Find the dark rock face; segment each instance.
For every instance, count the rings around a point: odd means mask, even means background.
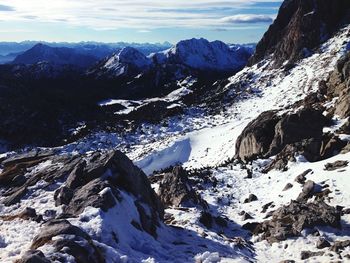
[[[98,152],[88,155],[84,155],[72,156],[67,154],[59,155],[44,153],[30,153],[11,157],[2,161],[3,171],[0,175],[0,185],[4,190],[4,195],[3,204],[7,206],[12,205],[19,202],[28,191],[29,187],[35,185],[38,181],[43,180],[50,184],[54,184],[59,181],[64,181],[65,183],[61,188],[57,189],[54,195],[56,205],[63,205],[62,209],[65,214],[74,216],[78,216],[83,212],[86,207],[90,207],[101,208],[102,211],[106,212],[122,200],[120,196],[120,191],[123,191],[135,197],[135,205],[139,213],[142,230],[143,230],[156,237],[156,230],[159,223],[163,216],[163,208],[157,196],[151,187],[146,175],[129,160],[125,155],[118,151],[111,151],[109,152]],[[24,176],[29,168],[35,167],[44,162],[52,163],[43,170],[39,170],[31,175],[31,176],[20,181],[16,179],[20,176]],[[141,207],[149,207],[147,211]],[[11,183],[16,180],[16,184]]]
[[[331,74],[327,81],[324,83],[327,95],[332,98],[338,97],[333,110],[335,115],[339,115],[342,119],[350,116],[350,89],[349,85],[350,71],[350,52],[346,53],[338,62],[335,70]],[[344,131],[347,132],[346,125]]]
[[[285,0],[280,8],[279,13],[275,21],[270,27],[256,47],[256,52],[250,61],[250,66],[271,55],[274,62],[275,66],[280,66],[287,60],[291,64],[308,55],[315,48],[334,34],[341,25],[350,21],[349,16],[350,6],[350,2],[346,0],[336,0],[332,1],[324,0]]]
[[[283,151],[282,155],[276,161],[290,157],[289,152],[295,153],[297,151],[302,152],[312,160],[314,155],[319,156],[322,138],[322,128],[328,123],[328,119],[324,117],[321,110],[317,110],[310,108],[305,108],[295,113],[280,116],[275,112],[266,112],[262,114],[255,120],[249,123],[237,140],[236,145],[236,156],[243,161],[247,161],[259,157],[268,157],[279,153]],[[287,160],[282,160],[282,163],[274,163],[275,167],[282,166]]]
[[[264,156],[270,149],[270,145],[275,135],[274,129],[276,125],[280,119],[279,118],[274,111],[270,111],[260,114],[256,119],[249,123],[242,133],[238,138],[236,144],[236,154],[240,159],[245,161],[253,159],[256,157]]]
[[[316,226],[330,226],[336,228],[341,228],[341,212],[334,207],[329,206],[323,200],[306,203],[305,202],[293,201],[288,205],[282,207],[275,211],[272,216],[272,219],[259,224],[251,225],[249,227],[253,234],[257,234],[262,233],[261,238],[271,243],[286,240],[287,238],[299,236],[302,230],[308,228],[312,228]]]
[[[194,206],[199,205],[206,209],[207,205],[205,202],[196,192],[190,185],[188,178],[188,173],[181,167],[179,166],[174,168],[172,172],[165,174],[163,180],[160,182],[159,187],[158,194],[164,206],[168,207],[169,206],[173,206],[177,207],[182,206]]]

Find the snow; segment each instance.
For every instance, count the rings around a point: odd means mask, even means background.
[[[218,183],[215,187],[211,185],[204,185],[199,191],[202,197],[209,205],[210,212],[214,215],[220,215],[230,219],[228,228],[207,229],[199,222],[200,212],[198,208],[169,208],[165,211],[176,219],[169,225],[160,225],[157,240],[145,233],[138,230],[129,223],[133,220],[140,222],[134,197],[125,192],[121,192],[122,201],[106,213],[98,209],[89,207],[77,218],[70,219],[71,223],[80,227],[91,235],[96,246],[106,249],[106,262],[279,262],[285,259],[292,259],[300,263],[300,251],[305,250],[315,251],[315,243],[318,238],[304,232],[302,236],[270,245],[264,241],[258,242],[256,237],[252,237],[240,227],[245,223],[239,213],[244,210],[254,217],[253,221],[263,221],[266,214],[261,211],[263,205],[273,201],[276,208],[287,204],[301,193],[301,186],[294,181],[296,176],[308,169],[314,170],[306,178],[320,184],[327,183],[332,192],[330,204],[350,208],[350,166],[333,171],[324,171],[325,164],[341,160],[350,160],[350,153],[338,155],[325,161],[310,163],[301,156],[296,157],[297,161],[290,164],[287,172],[275,171],[264,174],[260,172],[261,168],[273,159],[257,160],[247,167],[253,171],[253,179],[246,179],[247,171],[240,165],[222,165],[234,156],[236,139],[248,123],[264,111],[274,109],[285,112],[287,106],[301,99],[318,88],[318,82],[332,71],[338,59],[346,49],[350,27],[348,26],[309,57],[303,60],[287,72],[283,69],[271,69],[269,59],[255,66],[246,68],[231,78],[229,83],[226,87],[232,99],[232,105],[228,105],[226,110],[215,115],[209,115],[197,108],[189,108],[185,116],[170,117],[166,126],[144,123],[138,131],[124,134],[96,133],[82,140],[60,148],[63,153],[73,153],[116,148],[124,150],[132,160],[148,174],[160,169],[179,163],[188,168],[208,168]],[[31,241],[39,230],[39,223],[17,219],[10,222],[0,220],[0,262],[11,262],[20,256],[29,246]],[[44,214],[48,208],[59,214],[61,207],[55,207],[53,193],[61,185],[45,188],[46,182],[41,181],[30,188],[30,193],[21,203],[11,207],[0,206],[0,214],[15,214],[29,206]],[[100,104],[106,106],[118,103],[129,109],[157,100],[164,100],[172,104],[181,102],[181,97],[191,91],[190,87],[191,79],[184,83],[179,83],[179,89],[162,98],[155,98],[143,101],[108,101]],[[328,228],[319,228],[321,235],[332,241],[349,239],[350,233],[350,215],[344,215],[342,219],[343,229],[339,231]],[[247,245],[244,249],[237,246],[237,236],[254,242],[252,249]],[[245,204],[241,201],[253,192],[258,197],[257,201]],[[34,169],[48,169],[56,164],[44,162]],[[329,256],[314,258],[308,262],[329,262]],[[334,126],[324,131],[334,131],[345,120],[337,120]],[[249,87],[249,92],[242,91],[237,93],[236,86]],[[49,255],[52,248],[48,245],[43,247],[43,251]],[[282,191],[288,182],[294,185],[287,191]],[[201,61],[196,58],[190,58],[195,65]],[[349,140],[348,135],[341,135],[342,139]],[[119,243],[115,241],[114,233],[118,237]],[[350,253],[348,248],[343,254]],[[25,175],[30,176],[31,170]],[[337,255],[333,253],[335,260]]]

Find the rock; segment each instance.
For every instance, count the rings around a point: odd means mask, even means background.
[[[269,208],[270,207],[273,205],[273,202],[270,202],[268,203],[264,205],[263,205],[262,209],[262,213],[265,213]]]
[[[319,238],[316,244],[316,246],[318,249],[322,249],[328,247],[332,246],[331,245],[325,238]]]
[[[341,228],[341,213],[334,207],[329,206],[322,200],[306,203],[304,202],[292,201],[289,205],[283,206],[274,212],[271,219],[259,224],[254,230],[254,234],[262,233],[262,239],[272,243],[285,240],[291,237],[296,237],[300,235],[302,230],[319,226],[328,226],[336,228]]]
[[[286,191],[292,188],[293,188],[293,184],[289,183],[286,183],[288,184],[284,187],[283,191]]]
[[[250,214],[245,212],[242,216],[242,221],[251,220],[249,219],[254,219]]]
[[[322,159],[327,159],[336,155],[340,153],[343,148],[347,145],[347,142],[340,140],[339,137],[335,136],[331,136],[332,137],[328,138],[329,136],[324,136],[325,137],[323,140],[320,152],[320,155]]]
[[[55,252],[63,252],[71,255],[75,258],[76,262],[83,262],[104,263],[105,261],[100,250],[95,246],[90,236],[78,227],[72,225],[66,220],[61,220],[55,219],[47,222],[43,225],[40,232],[34,239],[31,246],[31,249],[35,249],[40,247],[48,243],[52,244],[55,248]],[[54,238],[58,236],[63,237],[60,239]]]
[[[302,200],[306,200],[311,197],[312,197],[315,192],[315,189],[316,185],[313,181],[309,180],[304,185],[302,191],[302,193],[300,193],[297,199],[297,200],[302,201]]]
[[[19,219],[27,220],[31,220],[39,222],[42,221],[42,216],[38,216],[35,209],[28,207],[27,207],[20,213],[15,215],[1,216],[0,215],[0,219],[1,219],[5,221],[11,221],[18,218]]]
[[[349,163],[348,161],[337,161],[333,163],[327,163],[325,166],[325,170],[328,171],[332,171],[343,168],[347,167]]]
[[[205,202],[192,188],[188,179],[188,175],[186,171],[181,167],[179,166],[174,168],[172,172],[165,174],[162,181],[160,182],[158,190],[158,195],[162,203],[166,207],[173,206],[177,207],[182,206],[194,206],[199,205],[203,207],[203,208],[207,208],[207,204]]]
[[[80,237],[86,240],[91,240],[90,236],[82,230],[79,228],[70,224],[67,220],[59,220],[55,219],[49,221],[44,224],[39,233],[34,239],[31,246],[31,249],[36,249],[44,245],[49,242],[51,242],[52,238],[59,235],[72,235]]]
[[[280,262],[278,263],[295,263],[295,261],[293,260],[284,260]]]
[[[64,212],[68,214],[77,215],[81,214],[85,208],[90,206],[92,207],[101,208],[105,213],[111,208],[116,205],[116,201],[120,198],[119,196],[119,192],[116,188],[112,189],[110,184],[106,181],[105,181],[100,178],[96,178],[98,179],[93,180],[80,188],[74,192],[74,194],[72,198],[64,209]]]
[[[243,225],[242,226],[243,229],[249,231],[254,234],[258,234],[259,229],[260,227],[260,223],[254,222],[251,222],[247,223]]]
[[[302,174],[298,175],[295,179],[296,182],[300,184],[304,184],[306,181],[306,175],[312,172],[312,169],[307,169],[309,170],[304,171]]]
[[[324,252],[320,251],[321,252],[304,251],[302,251],[301,254],[301,260],[305,260],[311,258],[311,257],[315,257],[324,255]]]
[[[100,208],[102,212],[106,212],[110,209],[115,207],[118,202],[122,202],[120,195],[121,190],[128,195],[132,196],[134,200],[135,209],[137,209],[142,230],[156,237],[156,230],[160,223],[163,217],[164,211],[163,207],[158,197],[152,188],[146,175],[137,167],[122,153],[118,151],[107,151],[76,155],[65,154],[55,155],[51,155],[43,157],[36,154],[23,155],[19,157],[4,160],[8,168],[5,168],[4,172],[11,172],[15,176],[26,174],[26,170],[30,167],[32,172],[22,186],[5,186],[4,198],[2,200],[3,204],[9,206],[21,201],[21,199],[28,193],[27,189],[41,180],[45,181],[53,190],[56,190],[54,195],[56,206],[62,205],[63,215],[59,215],[60,218],[66,218],[70,216],[78,216],[83,212],[86,207],[91,207]],[[45,169],[40,168],[40,164],[45,161]],[[57,190],[57,183],[65,183]]]
[[[350,240],[345,240],[347,241],[338,241],[334,242],[334,243],[330,248],[330,250],[338,253],[339,252],[343,250],[348,247],[350,247]]]
[[[50,263],[51,261],[47,259],[43,253],[41,251],[37,250],[30,250],[26,252],[25,253],[21,259],[15,261],[15,263]]]
[[[63,186],[55,191],[54,195],[55,203],[56,206],[59,206],[63,204],[66,205],[68,205],[72,198],[74,194],[73,190],[65,186]]]
[[[348,24],[349,20],[347,15],[347,11],[350,7],[350,3],[345,0],[331,1],[331,2],[320,0],[305,0],[301,1],[295,0],[289,0],[283,2],[277,17],[257,45],[255,54],[250,60],[249,65],[255,64],[266,58],[271,56],[275,67],[281,67],[286,60],[290,64],[294,63],[298,60],[310,54],[314,48],[318,47],[321,43],[331,36],[336,32],[343,22]]]
[[[348,142],[348,144],[342,149],[341,154],[345,154],[350,152],[350,142]]]
[[[212,228],[213,222],[213,218],[211,214],[207,212],[201,212],[201,217],[200,215],[199,222],[201,223],[207,228],[209,229]]]
[[[350,117],[346,122],[337,132],[338,133],[350,134]]]
[[[275,128],[275,135],[270,147],[268,155],[270,156],[279,153],[286,145],[303,141],[305,139],[317,139],[322,137],[323,131],[323,127],[327,124],[328,120],[324,116],[321,110],[316,110],[309,108],[305,108],[294,114],[285,114],[282,118],[277,124]]]
[[[244,200],[243,203],[249,203],[255,201],[259,200],[258,199],[254,194],[250,194],[249,197]]]
[[[281,170],[286,167],[286,163],[297,153],[302,154],[310,161],[316,161],[320,159],[320,150],[322,142],[323,128],[328,122],[327,118],[323,116],[322,111],[309,108],[304,108],[295,113],[289,113],[285,114],[281,117],[274,111],[263,112],[257,119],[248,124],[236,141],[236,157],[246,162],[256,158],[266,158],[274,155],[278,155],[266,171],[277,168]]]
[[[258,116],[256,119],[249,123],[238,138],[236,142],[236,154],[238,158],[244,161],[248,161],[258,157],[262,157],[269,151],[271,142],[273,140],[275,133],[275,127],[280,118],[275,111],[267,111]]]

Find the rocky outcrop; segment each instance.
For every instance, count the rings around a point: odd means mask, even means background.
[[[164,175],[162,180],[159,184],[158,194],[163,205],[167,207],[172,206],[176,207],[183,206],[200,206],[207,209],[207,204],[195,190],[191,187],[186,170],[179,166],[178,166],[173,169],[173,171]]]
[[[327,81],[324,83],[327,95],[331,98],[337,97],[337,99],[333,109],[333,113],[341,118],[345,118],[350,116],[350,88],[349,84],[350,74],[350,51],[339,60],[335,69],[331,74]]]
[[[323,116],[322,111],[309,108],[305,108],[295,113],[284,114],[283,116],[279,116],[277,112],[267,112],[263,113],[246,127],[238,138],[236,144],[236,157],[244,161],[248,161],[258,157],[262,158],[272,156],[284,151],[283,155],[287,157],[289,156],[288,152],[299,151],[304,149],[304,153],[311,152],[319,155],[322,138],[322,129],[327,124],[328,120]]]
[[[329,38],[339,29],[341,25],[349,22],[350,1],[344,0],[336,0],[332,1],[322,0],[285,0],[280,9],[277,17],[256,47],[256,52],[250,61],[250,65],[257,63],[263,59],[271,56],[275,66],[280,66],[286,61],[291,64],[308,55],[323,42]]]
[[[301,231],[307,228],[312,228],[318,226],[328,226],[340,229],[341,225],[341,212],[334,207],[329,206],[324,201],[320,200],[307,203],[304,201],[293,201],[288,205],[282,207],[272,213],[272,219],[259,224],[251,224],[250,230],[255,234],[262,234],[260,239],[266,240],[271,243],[286,240],[287,238],[296,237],[301,235]]]
[[[236,156],[242,160],[246,161],[259,157],[265,156],[269,151],[271,143],[275,135],[275,127],[280,119],[277,115],[275,111],[269,111],[261,114],[256,119],[249,123],[238,138],[236,142]]]
[[[117,211],[127,205],[130,212],[129,225],[124,225],[119,227],[138,228],[134,231],[141,231],[156,238],[157,230],[161,223],[164,212],[162,204],[150,184],[146,175],[127,158],[123,153],[116,151],[96,152],[82,155],[60,154],[50,151],[36,151],[25,153],[6,158],[1,162],[0,187],[2,194],[0,201],[5,206],[19,205],[24,198],[31,198],[35,201],[36,195],[32,191],[34,185],[39,191],[51,193],[52,199],[46,206],[47,210],[44,221],[42,215],[38,215],[34,209],[27,208],[19,214],[1,217],[1,220],[7,221],[19,218],[24,220],[43,221],[37,236],[32,241],[31,249],[36,250],[48,244],[52,245],[55,249],[56,256],[61,253],[73,256],[77,262],[93,262],[99,263],[104,262],[103,255],[104,251],[96,248],[92,239],[85,231],[69,222],[67,219],[78,218],[88,209],[96,208],[101,215],[108,214],[112,209],[112,213],[119,213],[124,211]],[[21,262],[32,262],[31,259],[41,257],[40,253],[35,252],[24,257]],[[55,205],[60,207],[55,209]]]

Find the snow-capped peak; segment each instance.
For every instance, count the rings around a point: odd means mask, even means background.
[[[135,66],[139,68],[147,67],[147,66],[151,65],[151,61],[146,56],[136,49],[131,47],[125,47],[118,53],[109,58],[105,65],[106,68],[113,68],[120,65],[121,64],[129,64]]]
[[[209,42],[208,40],[202,38],[198,39],[192,38],[192,39],[180,41],[172,48],[162,52],[151,54],[150,57],[158,64],[168,63],[173,64],[181,64],[196,69],[203,70],[226,71],[234,70],[243,66],[247,62],[237,59],[234,50],[230,49],[224,42],[218,41]]]

